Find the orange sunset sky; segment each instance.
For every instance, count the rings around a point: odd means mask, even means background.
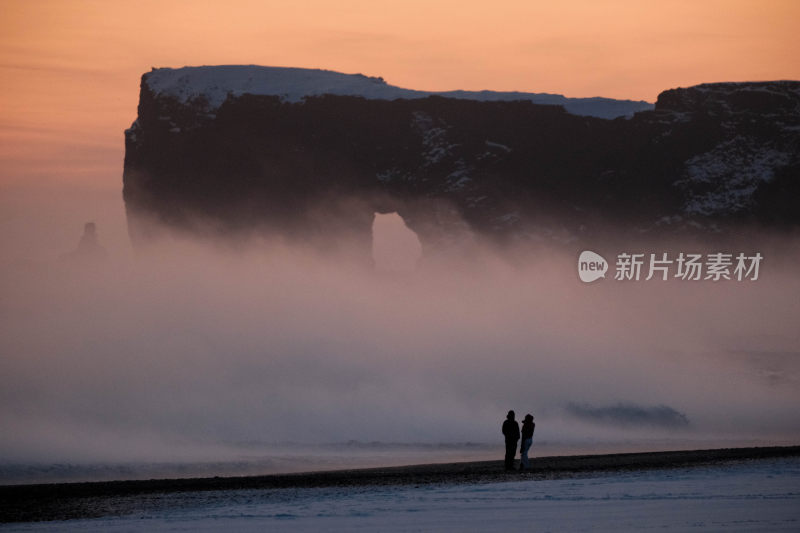
[[[121,188],[123,132],[135,118],[140,75],[152,67],[215,64],[252,64],[322,68],[384,77],[392,85],[426,90],[483,89],[560,93],[571,97],[600,96],[654,101],[661,90],[705,82],[800,78],[800,3],[796,0],[643,0],[493,1],[280,1],[229,0],[225,1],[1,0],[0,9],[0,193],[9,186],[51,184]]]

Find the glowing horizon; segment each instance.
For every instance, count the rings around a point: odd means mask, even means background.
[[[184,2],[97,3],[79,0],[30,2],[4,1],[0,37],[0,97],[4,104],[0,113],[0,185],[62,182],[107,187],[120,187],[123,150],[122,132],[135,118],[140,76],[152,67],[215,64],[249,64],[318,68],[383,77],[390,85],[423,90],[510,90],[557,93],[572,97],[603,96],[613,98],[654,101],[661,90],[707,82],[800,78],[800,42],[793,32],[800,15],[800,4],[791,1],[759,2],[750,0],[694,2],[677,0],[653,6],[629,0],[600,3],[584,0],[565,2],[513,2],[500,8],[482,3],[410,1],[376,3],[311,1],[300,6],[242,0],[223,6],[216,2]]]

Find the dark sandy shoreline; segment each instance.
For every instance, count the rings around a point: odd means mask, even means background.
[[[0,523],[85,518],[125,514],[137,508],[133,500],[148,495],[167,497],[172,494],[205,491],[223,491],[273,489],[300,489],[334,487],[353,487],[474,483],[565,478],[626,471],[679,468],[748,460],[800,456],[800,446],[789,446],[636,453],[546,457],[533,458],[531,472],[503,472],[503,461],[466,462],[257,476],[171,479],[0,486]]]

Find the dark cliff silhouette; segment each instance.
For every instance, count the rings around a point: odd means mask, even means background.
[[[151,89],[143,75],[137,121],[126,133],[124,196],[132,240],[138,245],[153,237],[157,225],[201,235],[269,232],[334,250],[348,244],[368,255],[374,213],[397,212],[420,238],[424,255],[475,239],[499,244],[532,241],[591,241],[610,229],[621,235],[731,234],[752,227],[793,228],[800,226],[800,211],[793,205],[800,194],[800,82],[721,83],[661,92],[654,110],[612,120],[570,114],[562,107],[519,101],[481,101],[434,96],[424,98],[386,100],[324,94],[293,102],[269,95],[232,94],[212,112],[202,94],[187,101]]]

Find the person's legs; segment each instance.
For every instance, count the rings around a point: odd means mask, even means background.
[[[516,441],[506,441],[505,466],[505,470],[513,470],[513,466],[514,460],[516,453]]]
[[[521,451],[521,465],[520,469],[530,469],[530,464],[528,456],[528,452],[532,444],[532,439],[526,439],[522,442]]]

